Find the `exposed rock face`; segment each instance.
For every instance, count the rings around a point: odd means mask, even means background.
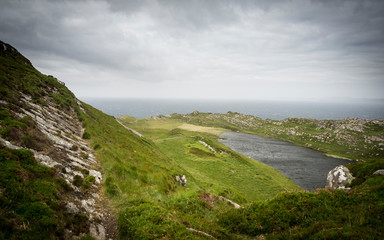
[[[98,240],[102,240],[106,239],[106,235],[104,226],[100,224],[91,224],[90,229],[90,234],[94,239]]]
[[[211,151],[214,153],[216,153],[216,150],[210,146],[210,145],[205,142],[200,140],[199,143],[206,147]]]
[[[64,112],[58,106],[47,99],[47,106],[43,107],[37,104],[33,103],[31,96],[23,94],[23,97],[19,99],[24,107],[19,109],[22,110],[14,113],[21,118],[28,115],[36,123],[37,127],[50,141],[49,143],[54,154],[48,154],[44,151],[39,151],[39,149],[27,149],[33,152],[36,159],[40,164],[57,169],[58,174],[72,187],[73,191],[72,198],[66,202],[66,208],[69,213],[76,214],[83,214],[87,216],[89,220],[89,233],[96,239],[102,240],[106,237],[102,216],[104,211],[102,207],[103,204],[98,194],[100,190],[99,186],[102,180],[102,174],[98,170],[100,167],[95,158],[90,147],[81,137],[83,130],[75,112],[71,111]],[[76,175],[84,179],[87,172],[91,176],[95,176],[95,181],[89,189],[84,189],[74,184],[74,178]],[[24,147],[13,144],[5,139],[0,138],[0,141],[6,146],[13,149],[26,149]],[[66,231],[66,238],[71,238],[75,237],[71,231]]]
[[[335,168],[328,173],[327,180],[327,186],[334,189],[347,189],[346,186],[346,185],[351,183],[353,179],[353,177],[349,170],[349,169],[342,165]]]
[[[182,175],[181,177],[178,175],[175,176],[176,181],[177,181],[179,182],[181,186],[186,186],[187,182],[187,180],[185,176],[186,175]]]
[[[384,175],[384,169],[381,169],[376,171],[372,174],[375,175]]]
[[[23,56],[11,46],[0,41],[0,56],[17,63],[24,65],[29,72],[25,72],[25,87],[13,83],[17,78],[10,78],[5,80],[8,84],[2,85],[8,93],[0,95],[0,108],[5,110],[17,121],[26,120],[25,130],[13,130],[12,135],[5,135],[0,137],[0,143],[10,149],[26,149],[31,151],[37,161],[41,164],[56,170],[56,176],[63,178],[69,186],[63,201],[67,213],[87,216],[87,227],[75,233],[70,229],[65,229],[64,238],[75,239],[87,234],[91,235],[96,239],[114,238],[109,234],[114,226],[106,226],[116,222],[106,207],[107,205],[100,196],[100,185],[103,178],[100,168],[100,163],[97,162],[89,143],[82,138],[84,132],[79,112],[85,112],[81,102],[66,88],[64,83],[51,76],[43,76],[34,69],[30,61]],[[9,68],[10,76],[23,73],[24,69]],[[21,140],[27,133],[30,141],[26,143]],[[26,91],[29,85],[30,89],[39,88],[39,91],[31,90]],[[35,78],[28,78],[29,74]],[[55,81],[61,84],[59,86]]]

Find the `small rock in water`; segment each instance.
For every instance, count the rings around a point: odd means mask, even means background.
[[[342,165],[340,166],[338,166],[329,172],[327,178],[327,186],[334,189],[348,189],[350,188],[346,188],[346,185],[351,183],[353,178],[352,174],[350,173],[349,169]]]

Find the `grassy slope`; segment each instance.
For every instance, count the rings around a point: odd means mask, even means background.
[[[203,235],[187,231],[186,226],[207,232],[216,236],[226,236],[225,229],[221,228],[214,220],[222,212],[232,207],[216,198],[211,197],[207,200],[204,196],[210,196],[188,172],[179,166],[168,157],[151,141],[133,134],[122,126],[113,118],[85,104],[86,111],[85,118],[86,131],[90,136],[90,141],[94,148],[98,159],[103,164],[104,174],[105,197],[109,198],[113,207],[119,215],[119,225],[121,238],[153,239],[158,238],[187,239],[206,239]],[[187,187],[181,187],[174,179],[174,175],[186,175],[188,180]]]
[[[118,124],[113,118],[91,107],[86,105],[86,114],[79,113],[84,120],[87,134],[98,158],[103,164],[105,197],[110,199],[112,205],[119,215],[120,237],[142,239],[166,238],[177,239],[208,239],[202,235],[187,231],[186,227],[202,230],[220,239],[238,238],[246,239],[261,233],[270,238],[348,238],[353,239],[355,234],[359,238],[372,239],[383,238],[383,176],[370,176],[376,170],[384,167],[381,161],[354,164],[349,167],[358,179],[353,183],[354,187],[350,193],[335,192],[309,193],[286,193],[266,202],[244,204],[245,209],[235,210],[216,195],[222,195],[233,200],[243,203],[248,199],[257,199],[249,188],[258,187],[244,184],[231,185],[232,180],[239,183],[236,174],[230,175],[228,170],[235,170],[247,175],[248,169],[257,170],[258,166],[250,164],[248,160],[216,142],[211,134],[216,134],[222,130],[197,127],[189,124],[177,129],[181,124],[179,119],[167,120],[169,123],[156,122],[144,124],[137,130],[151,137],[152,141],[137,137]],[[68,215],[61,204],[66,195],[67,187],[50,169],[37,164],[29,152],[22,150],[12,150],[0,147],[0,205],[1,229],[0,238],[52,238],[62,236],[64,226],[75,231],[80,231],[86,221],[82,216]],[[72,93],[50,76],[43,75],[36,71],[28,61],[19,54],[12,56],[1,56],[0,75],[1,99],[10,103],[1,113],[1,133],[4,138],[8,133],[27,134],[36,140],[37,135],[31,130],[30,119],[19,119],[10,113],[10,109],[18,110],[17,100],[21,93],[32,95],[35,102],[44,105],[47,98],[42,90],[55,86],[60,92],[49,97],[64,108],[72,107],[79,111]],[[223,150],[229,154],[214,154],[196,141],[201,137],[214,148]],[[220,119],[212,121],[212,125],[237,130],[241,129],[236,125]],[[188,181],[187,187],[180,187],[173,178],[176,174],[186,174]],[[207,167],[198,172],[198,167],[206,163],[213,176],[207,172]],[[19,144],[27,147],[32,142],[21,139]],[[276,189],[262,197],[272,196],[281,189]],[[165,155],[160,149],[167,149],[169,156]],[[373,133],[377,132],[373,126]],[[267,178],[262,182],[268,182]]]
[[[290,180],[274,169],[266,165],[243,156],[233,151],[224,145],[215,140],[221,132],[225,131],[225,129],[203,127],[184,123],[178,120],[160,119],[145,119],[134,121],[128,119],[120,118],[122,122],[139,131],[146,136],[152,139],[157,146],[170,158],[193,175],[196,180],[203,186],[210,190],[215,194],[221,194],[224,188],[232,189],[232,191],[238,193],[237,201],[245,201],[240,198],[253,201],[268,199],[285,190],[298,190],[299,188]],[[216,154],[198,142],[203,141],[207,143],[216,150]]]
[[[86,129],[83,138],[89,139],[98,159],[102,164],[104,172],[104,198],[109,199],[112,206],[119,216],[120,238],[150,239],[159,238],[190,239],[207,239],[204,235],[188,231],[186,227],[204,231],[218,238],[233,238],[226,229],[221,227],[216,220],[219,215],[233,207],[217,196],[220,195],[242,203],[249,199],[272,197],[284,188],[279,184],[264,193],[259,194],[251,193],[249,181],[242,185],[249,192],[236,190],[239,179],[234,178],[230,179],[216,176],[204,179],[194,172],[189,172],[183,165],[166,155],[152,141],[136,136],[117,123],[115,119],[85,104],[86,113],[82,113],[76,103],[75,96],[52,76],[43,75],[33,68],[30,62],[15,50],[11,52],[2,52],[0,70],[1,99],[7,102],[0,115],[1,136],[21,146],[41,145],[42,150],[47,149],[46,139],[34,130],[36,127],[28,117],[21,119],[11,112],[20,111],[19,98],[24,94],[31,96],[34,102],[44,107],[49,100],[61,105],[63,112],[74,108]],[[16,215],[11,214],[18,203],[12,196],[12,189],[4,181],[0,192],[1,202],[8,210],[1,212],[0,218],[7,219],[7,227],[0,232],[9,238],[25,233],[32,237],[36,229],[49,238],[55,235],[60,237],[64,225],[75,231],[84,226],[85,219],[80,216],[66,214],[61,204],[67,195],[53,173],[47,178],[43,175],[37,175],[30,169],[23,169],[22,161],[33,161],[26,157],[19,158],[13,157],[15,164],[8,159],[10,150],[4,149],[3,166],[13,165],[2,170],[6,171],[0,179],[6,181],[11,172],[20,172],[22,178],[16,178],[16,195],[27,191],[36,182],[43,182],[42,187],[32,191],[19,201],[21,205],[35,204],[42,215],[37,214],[25,216],[23,210],[16,210]],[[233,168],[240,167],[244,172],[256,168],[241,156],[231,155],[227,161],[245,161],[241,164],[235,164]],[[198,161],[203,161],[201,154],[209,153],[194,141],[195,147],[193,151],[198,151],[192,156]],[[181,187],[175,180],[175,175],[186,175],[188,180],[187,187]],[[190,133],[194,126],[186,124],[183,131]],[[31,220],[36,224],[25,227],[22,222]],[[214,162],[221,164],[225,159],[218,155]],[[160,130],[159,135],[169,136],[168,132]],[[292,182],[287,181],[288,185],[295,187]],[[39,226],[46,226],[47,230],[42,230]],[[164,141],[164,146],[173,143]],[[49,172],[49,168],[41,167]],[[205,168],[205,176],[209,175]],[[27,181],[22,176],[28,176]],[[230,168],[222,170],[228,172]],[[222,185],[221,181],[228,181]],[[52,91],[55,87],[58,91]],[[212,171],[218,170],[212,167]],[[44,220],[46,224],[39,221]]]
[[[232,232],[245,234],[251,236],[263,235],[268,239],[384,239],[384,221],[383,217],[384,211],[384,176],[375,176],[369,176],[365,182],[353,188],[348,193],[342,190],[328,191],[323,190],[316,193],[300,192],[302,193],[288,193],[282,194],[270,201],[248,205],[246,208],[238,210],[231,210],[220,216],[220,224]]]
[[[337,190],[333,191],[327,190],[313,193],[303,192],[286,192],[266,201],[251,202],[241,209],[232,209],[219,215],[218,224],[230,233],[239,234],[243,237],[258,237],[270,239],[380,239],[384,237],[384,232],[382,228],[384,221],[383,217],[384,211],[384,176],[372,176],[373,171],[384,168],[384,161],[375,158],[360,162],[351,163],[348,167],[356,178],[352,183],[352,190],[348,192]],[[185,127],[185,120],[175,117],[164,119],[137,120],[130,118],[121,120],[132,127],[139,130],[144,134],[151,137],[162,150],[191,172],[197,173],[199,179],[215,182],[210,175],[205,173],[207,168],[211,174],[217,171],[223,176],[217,176],[221,184],[226,184],[226,178],[231,178],[226,174],[231,167],[231,161],[226,161],[226,157],[213,154],[196,141],[202,138],[216,149],[228,150],[217,145],[214,134],[219,134],[225,128],[233,130],[251,132],[249,127],[245,130],[235,124],[230,123],[222,119],[212,119],[200,116],[187,120],[187,127]],[[289,126],[282,126],[281,129],[294,127],[298,125],[304,128],[311,129],[311,134],[316,134],[311,122],[307,127],[301,123],[290,123]],[[236,189],[249,197],[239,184]],[[214,164],[221,162],[216,159],[221,158],[225,164]],[[382,134],[382,130],[376,131],[371,134]],[[185,131],[185,129],[199,131],[195,132]],[[196,148],[200,151],[190,151]],[[201,124],[196,126],[190,123]],[[328,150],[333,148],[325,146]],[[227,165],[229,169],[223,170]],[[242,169],[242,175],[246,172]],[[238,163],[237,167],[243,165]]]
[[[239,155],[213,140],[213,136],[208,133],[199,133],[174,128],[182,124],[178,121],[172,122],[153,121],[152,140],[140,137],[127,130],[113,118],[85,104],[86,111],[84,125],[98,159],[103,164],[104,176],[105,196],[109,198],[114,209],[119,213],[119,219],[120,233],[123,238],[130,236],[147,239],[164,237],[188,239],[207,238],[201,235],[187,231],[186,226],[209,233],[218,238],[230,238],[234,237],[218,224],[216,220],[222,213],[232,208],[227,202],[220,199],[218,195],[243,203],[252,200],[257,200],[271,198],[287,188],[291,190],[299,188],[291,181],[284,177],[278,172],[271,168]],[[222,154],[212,154],[202,145],[196,142],[201,138],[216,149],[227,152]],[[181,187],[175,180],[174,175],[186,175],[188,182],[186,187]],[[145,129],[137,128],[135,129],[146,135]],[[208,132],[215,132],[219,129],[207,129]]]

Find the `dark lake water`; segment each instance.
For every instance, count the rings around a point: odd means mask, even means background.
[[[266,164],[278,170],[287,177],[291,179],[299,186],[306,190],[310,191],[316,188],[321,188],[325,187],[328,172],[337,166],[351,163],[347,160],[328,157],[321,153],[313,150],[295,145],[291,143],[276,139],[263,137],[257,135],[231,132],[226,132],[221,135],[222,139],[218,140],[235,151]]]

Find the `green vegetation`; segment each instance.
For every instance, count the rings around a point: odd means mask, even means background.
[[[23,94],[31,96],[34,102],[41,105],[45,105],[47,99],[46,92],[52,92],[49,97],[57,104],[68,110],[71,108],[78,112],[79,111],[74,94],[70,91],[54,77],[42,74],[35,69],[30,62],[30,61],[23,56],[16,50],[12,51],[0,51],[0,88],[1,90],[0,99],[19,107],[23,107],[22,103],[19,101]]]
[[[245,207],[238,209],[232,208],[217,215],[212,219],[212,223],[223,228],[221,238],[250,238],[257,237],[271,239],[379,239],[384,237],[382,227],[384,223],[382,216],[384,212],[383,200],[384,176],[372,176],[373,172],[379,169],[384,169],[384,161],[377,158],[378,150],[374,154],[374,158],[359,162],[352,163],[348,166],[355,178],[351,185],[352,189],[348,192],[337,190],[320,190],[314,193],[304,192],[285,192],[273,197],[261,194],[273,188],[264,177],[260,182],[246,174],[245,166],[249,167],[244,157],[238,155],[216,141],[220,133],[226,129],[252,133],[262,131],[271,133],[278,130],[267,130],[266,125],[255,129],[240,121],[235,124],[233,119],[225,118],[219,114],[196,113],[181,115],[175,114],[170,117],[145,119],[120,118],[120,121],[139,131],[147,137],[151,138],[158,147],[178,164],[191,173],[199,184],[210,183],[211,188],[207,188],[213,195],[208,194],[212,200],[221,194],[217,186],[225,186],[237,194],[226,195],[231,199],[240,203]],[[296,129],[305,129],[318,137],[325,132],[317,129],[318,120],[290,120],[290,127],[282,123],[281,131],[286,131],[292,128]],[[376,128],[370,128],[368,136],[383,136],[383,130]],[[233,179],[228,173],[230,169],[235,169],[239,176]],[[256,186],[247,186],[246,179],[261,186],[259,193]],[[325,149],[334,153],[340,146],[333,148],[325,144]],[[250,172],[257,173],[263,167],[257,166]],[[217,152],[214,152],[198,141],[203,141]],[[230,158],[238,157],[235,168]],[[358,156],[363,156],[364,150],[360,149]],[[294,142],[295,137],[284,135],[289,138]],[[257,121],[267,121],[253,117]],[[268,172],[265,177],[274,175]],[[239,115],[234,112],[227,115]],[[276,183],[276,179],[272,179],[271,183]],[[272,125],[280,124],[278,120]],[[248,119],[252,116],[241,116]],[[234,186],[230,183],[241,183]],[[351,159],[356,157],[348,155]],[[199,124],[204,126],[198,126],[193,124]],[[180,208],[177,212],[183,212]]]
[[[384,223],[383,217],[384,211],[383,197],[384,198],[384,176],[371,176],[361,185],[348,192],[342,190],[328,191],[322,190],[316,193],[301,192],[299,193],[284,193],[269,201],[264,202],[254,203],[240,210],[234,209],[227,212],[220,216],[219,222],[224,227],[235,233],[239,233],[246,234],[250,236],[265,235],[266,239],[383,239],[384,233],[382,227]]]
[[[151,138],[158,147],[176,164],[180,166],[191,174],[196,182],[211,193],[217,195],[222,195],[235,201],[244,202],[251,200],[263,200],[274,197],[278,193],[287,190],[299,190],[300,188],[273,168],[237,153],[217,141],[218,135],[226,129],[202,127],[190,124],[185,124],[179,120],[159,119],[154,118],[137,120],[131,123],[123,118],[120,121],[127,124],[134,129],[138,130],[147,137]],[[236,193],[229,196],[224,195],[227,189],[232,193]]]
[[[81,215],[68,213],[65,209],[63,199],[65,199],[70,187],[62,178],[56,177],[56,173],[53,169],[38,164],[34,158],[32,152],[25,150],[12,150],[0,145],[0,239],[54,239],[63,238],[64,229],[69,229],[78,233],[87,228],[87,221],[86,217]]]
[[[300,146],[311,148],[328,154],[328,155],[355,160],[380,160],[384,159],[384,149],[381,144],[384,138],[384,120],[378,120],[347,119],[341,120],[318,120],[312,119],[290,118],[281,121],[266,119],[262,119],[254,116],[246,115],[234,112],[230,112],[223,114],[192,112],[191,114],[172,114],[168,121],[180,121],[201,126],[218,127],[233,131],[237,131],[255,134],[263,136],[276,138],[294,143]]]
[[[29,117],[21,117],[25,106],[21,100],[31,97],[33,102],[41,106],[58,105],[60,110],[71,116],[78,117],[85,129],[82,138],[88,141],[102,167],[103,178],[101,198],[108,202],[118,217],[119,239],[210,239],[202,231],[218,239],[378,239],[383,238],[384,212],[383,176],[372,176],[373,171],[384,168],[383,152],[380,148],[383,137],[383,125],[381,121],[288,119],[283,121],[264,120],[259,118],[230,112],[226,114],[207,114],[195,112],[190,114],[138,120],[132,117],[119,118],[125,125],[142,133],[146,137],[141,137],[123,127],[113,118],[86,104],[83,113],[72,93],[52,76],[45,76],[35,70],[29,61],[16,51],[0,51],[0,105],[0,136],[16,145],[34,149],[54,158],[67,157],[54,148],[52,142],[38,128],[35,121]],[[88,232],[89,222],[86,216],[79,214],[71,214],[66,211],[66,201],[73,197],[71,186],[53,169],[38,164],[29,150],[12,150],[0,144],[0,239],[62,239],[66,230],[72,231],[75,235]],[[352,189],[348,192],[324,190],[313,193],[303,192],[291,181],[272,168],[237,153],[217,141],[220,134],[228,130],[255,133],[265,136],[275,137],[332,154],[366,161],[353,163],[348,166],[356,178],[351,185]],[[72,183],[86,193],[97,180],[87,170],[79,167]],[[83,159],[90,157],[85,147],[74,144],[68,147]],[[183,187],[175,179],[184,175],[187,179],[187,185]],[[54,135],[76,138],[58,130]],[[232,201],[241,204],[242,208],[235,209]],[[88,234],[79,239],[92,239]]]
[[[209,191],[210,186],[199,181],[187,171],[166,155],[150,140],[137,136],[123,127],[112,117],[84,104],[86,111],[84,118],[87,131],[93,136],[90,140],[92,146],[98,146],[95,151],[98,159],[102,163],[104,172],[104,193],[111,201],[111,205],[119,214],[119,227],[120,237],[124,239],[130,236],[140,239],[169,238],[184,239],[205,239],[204,236],[187,230],[186,226],[220,236],[223,230],[214,220],[220,213],[231,208],[231,206],[219,199],[212,200],[212,206],[208,206],[201,197]],[[186,175],[188,180],[187,187],[182,187],[175,179],[175,175]],[[224,196],[238,196],[230,189],[222,189]]]

